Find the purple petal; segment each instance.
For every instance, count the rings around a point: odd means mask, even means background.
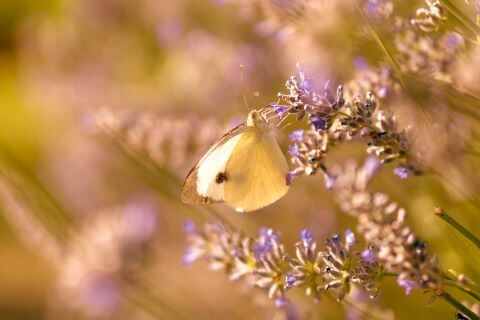
[[[400,178],[402,180],[407,178],[411,175],[411,171],[407,168],[402,166],[399,166],[394,169],[394,174]]]
[[[330,190],[333,189],[334,185],[335,185],[336,177],[333,175],[329,173],[325,173],[324,175],[326,188]]]
[[[296,144],[292,146],[289,146],[289,151],[290,155],[294,156],[298,156],[300,155],[299,153],[299,149],[297,144]]]
[[[184,230],[187,234],[191,234],[196,233],[196,227],[194,223],[190,220],[189,221],[188,219],[184,221]]]
[[[305,229],[300,232],[300,236],[302,240],[308,242],[306,243],[310,243],[314,239],[313,234],[306,229]]]
[[[405,288],[405,291],[406,295],[409,295],[412,289],[417,288],[418,286],[416,283],[408,280],[397,278],[397,284],[400,286]]]
[[[353,232],[347,229],[345,233],[345,238],[346,244],[351,246],[352,245],[356,242],[356,240],[355,236]]]
[[[367,262],[371,262],[375,261],[376,257],[375,258],[375,254],[372,250],[366,249],[365,249],[360,255],[363,260]]]
[[[291,132],[289,136],[289,139],[294,142],[302,142],[303,140],[303,138],[304,130],[295,130]]]

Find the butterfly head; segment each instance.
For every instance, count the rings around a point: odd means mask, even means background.
[[[246,124],[250,127],[263,128],[267,127],[268,123],[267,122],[260,112],[257,110],[251,110],[248,115]]]

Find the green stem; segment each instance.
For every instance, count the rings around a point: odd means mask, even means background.
[[[390,272],[382,272],[382,276],[386,276],[397,277],[399,274],[398,273]]]
[[[468,317],[472,320],[480,320],[480,317],[476,315],[473,311],[466,307],[446,292],[442,292],[439,296],[439,297],[453,306],[459,311]]]
[[[458,231],[469,240],[477,246],[477,248],[480,248],[480,239],[479,239],[454,219],[442,209],[437,207],[436,209],[435,207],[435,214],[439,217],[445,221]]]
[[[473,22],[464,14],[452,3],[448,0],[440,0],[440,1],[445,7],[449,13],[453,16],[467,29],[478,37],[480,37],[480,28]]]
[[[444,280],[444,284],[448,286],[454,287],[462,291],[478,301],[480,301],[480,295],[476,292],[470,288],[466,287],[454,280]]]
[[[366,23],[370,32],[382,51],[383,51],[391,65],[393,70],[403,88],[406,88],[406,83],[405,78],[399,64],[398,64],[393,55],[381,39],[374,27],[362,9],[357,5],[355,5],[360,15]]]

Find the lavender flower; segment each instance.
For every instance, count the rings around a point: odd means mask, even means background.
[[[301,242],[296,243],[295,258],[293,258],[289,261],[292,267],[292,273],[288,275],[289,279],[288,287],[303,287],[307,296],[312,296],[317,302],[320,298],[320,294],[325,285],[325,278],[323,264],[322,255],[312,234],[305,228],[301,233]]]
[[[319,168],[324,172],[328,187],[332,187],[334,180],[334,175],[330,174],[325,165],[325,159],[330,148],[345,141],[352,140],[356,135],[366,140],[368,153],[376,156],[383,164],[397,160],[417,174],[422,172],[421,166],[410,150],[411,146],[407,130],[398,130],[396,119],[392,114],[377,108],[377,102],[372,93],[367,93],[364,100],[358,94],[351,100],[345,100],[343,86],[338,86],[336,91],[331,90],[330,83],[326,83],[322,94],[300,85],[307,78],[301,70],[299,77],[290,77],[286,84],[289,93],[279,93],[279,97],[284,101],[287,107],[285,112],[297,114],[297,119],[301,119],[307,114],[310,130],[294,130],[289,137],[295,144],[289,147],[289,151],[294,168],[286,178],[288,185],[294,179],[302,175],[315,175]]]
[[[398,284],[406,288],[406,294],[415,288],[428,289],[434,291],[441,287],[444,278],[439,266],[438,259],[435,255],[431,255],[427,252],[426,245],[415,236],[411,229],[405,225],[405,210],[393,202],[389,203],[387,195],[380,193],[369,193],[366,188],[372,176],[367,174],[368,166],[357,168],[354,164],[350,164],[338,173],[339,177],[334,189],[337,200],[345,211],[356,217],[358,221],[358,230],[369,244],[373,245],[377,250],[375,260],[382,264],[387,271],[398,273]],[[367,252],[361,255],[367,257],[366,261],[373,261],[372,253]]]
[[[156,234],[157,226],[155,216],[156,212],[150,203],[136,201],[123,206],[108,208],[97,212],[93,218],[83,225],[73,234],[66,247],[57,279],[54,285],[54,298],[50,307],[58,314],[83,315],[88,318],[103,319],[113,318],[121,305],[122,299],[125,292],[124,285],[130,282],[138,273],[146,255],[150,252],[149,248]],[[140,226],[148,233],[142,234],[138,232]],[[146,224],[150,227],[143,228]]]
[[[129,151],[134,151],[140,155],[149,159],[159,166],[166,166],[173,169],[184,169],[188,164],[183,160],[200,156],[226,129],[211,119],[196,120],[186,119],[173,119],[169,117],[163,117],[147,112],[137,114],[127,111],[116,111],[103,108],[93,114],[94,132],[101,136],[105,136]]]
[[[242,279],[249,285],[265,289],[269,298],[274,300],[276,306],[284,306],[288,301],[288,291],[297,288],[303,288],[307,296],[311,296],[317,302],[325,290],[334,290],[339,300],[343,299],[350,289],[351,283],[357,284],[373,297],[378,292],[382,269],[377,262],[361,259],[359,253],[353,249],[357,242],[353,232],[346,230],[345,243],[341,243],[341,237],[336,235],[326,240],[326,247],[324,251],[319,250],[317,243],[311,232],[305,229],[300,234],[301,241],[295,243],[295,256],[291,257],[279,241],[279,234],[271,229],[261,228],[259,237],[255,239],[244,236],[239,232],[220,223],[206,224],[202,231],[188,225],[188,230],[196,230],[188,235],[189,246],[187,250],[187,256],[194,256],[195,260],[202,257],[208,261],[213,270],[224,270],[232,281]]]

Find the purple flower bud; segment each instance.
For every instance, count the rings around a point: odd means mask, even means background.
[[[191,247],[188,247],[185,254],[182,258],[182,262],[185,266],[189,266],[193,264],[201,255],[198,251]]]
[[[312,241],[313,241],[314,237],[307,229],[305,229],[301,231],[300,234],[301,239],[306,242],[309,243]]]
[[[366,250],[362,251],[360,255],[363,260],[367,262],[371,262],[375,261],[376,257],[375,258],[375,254],[372,250],[368,249],[364,249]]]
[[[285,180],[286,180],[285,182],[287,186],[290,186],[292,181],[298,176],[293,172],[289,172],[286,176]]]
[[[342,238],[340,235],[336,234],[332,235],[331,239],[335,244],[339,244]]]
[[[350,246],[354,244],[356,241],[356,240],[355,236],[353,232],[347,229],[345,233],[345,238],[346,244]]]
[[[282,295],[275,299],[275,306],[278,308],[284,307],[288,305],[289,303],[289,301]]]
[[[286,288],[291,288],[289,287],[293,286],[296,280],[296,279],[295,275],[291,274],[287,274],[285,278]]]
[[[400,286],[405,288],[405,291],[406,295],[409,295],[412,289],[417,288],[418,288],[418,286],[415,282],[403,279],[397,278],[397,284]]]
[[[365,162],[363,167],[368,178],[370,178],[375,174],[377,173],[381,166],[381,162],[379,158],[377,157],[368,157]]]
[[[266,255],[270,250],[274,242],[276,242],[280,236],[280,233],[268,228],[260,228],[259,233],[260,235],[253,248],[253,251],[256,258],[259,259]]]
[[[288,106],[284,105],[280,105],[274,102],[270,103],[270,106],[273,107],[273,111],[280,117],[284,117],[288,111]]]
[[[311,91],[312,89],[312,84],[310,79],[307,78],[302,80],[299,86],[299,88],[304,90],[307,91]]]
[[[304,68],[297,62],[296,67],[298,71],[300,77],[300,81],[299,88],[306,91],[311,91],[312,89],[312,84],[311,79],[306,77],[305,74]]]
[[[330,190],[333,189],[334,185],[335,185],[336,177],[333,175],[329,173],[325,173],[324,175],[326,188]]]
[[[295,130],[291,132],[289,136],[289,139],[294,142],[302,142],[303,140],[303,138],[304,130]]]
[[[454,33],[450,33],[444,37],[444,43],[446,47],[452,50],[457,50],[463,43],[463,38],[461,35]]]
[[[188,219],[184,221],[184,230],[187,234],[191,234],[196,233],[196,227],[194,223],[190,220],[189,221]]]
[[[375,17],[378,13],[379,8],[380,10],[380,0],[369,0],[365,3],[364,10],[368,16],[373,17]]]
[[[401,166],[399,166],[394,169],[394,174],[400,178],[400,179],[404,179],[408,178],[411,174],[411,170],[408,169],[408,168]]]
[[[318,115],[314,115],[310,117],[310,123],[314,126],[315,130],[322,130],[322,131],[326,130],[326,122],[324,118]]]
[[[357,57],[354,61],[354,66],[359,69],[363,69],[363,68],[367,67],[367,64],[364,58],[362,57]]]
[[[296,66],[297,72],[298,72],[301,78],[304,78],[305,77],[304,70],[299,61],[298,63],[297,61]]]
[[[382,86],[380,89],[379,89],[377,93],[378,97],[383,98],[385,98],[388,94],[389,89],[387,85]]]
[[[296,144],[292,146],[289,146],[289,151],[290,155],[294,156],[298,156],[300,155],[299,153],[299,149],[297,144]]]

